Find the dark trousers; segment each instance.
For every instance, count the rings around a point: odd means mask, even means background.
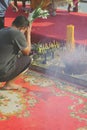
[[[4,28],[4,17],[0,17],[0,29]]]
[[[9,72],[7,72],[1,79],[0,77],[0,82],[5,82],[11,80],[16,77],[20,74],[25,70],[28,68],[29,68],[29,67],[31,63],[31,58],[29,56],[25,56],[23,55],[19,57],[18,57],[16,62],[15,69],[13,70],[9,70]]]

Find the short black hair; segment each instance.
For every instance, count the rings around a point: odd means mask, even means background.
[[[17,28],[22,27],[28,27],[29,25],[29,21],[25,16],[21,15],[19,16],[17,16],[12,23],[12,26],[16,26]]]

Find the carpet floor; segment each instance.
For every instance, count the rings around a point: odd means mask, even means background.
[[[81,89],[78,89],[76,85],[65,82],[58,79],[50,78],[46,75],[33,71],[28,70],[25,74],[24,77],[20,77],[15,83],[20,84],[21,88],[22,89],[16,90],[1,90],[0,93],[0,129],[3,130],[53,130],[87,130],[87,92]]]
[[[77,89],[79,88],[75,84],[71,84],[62,80],[51,77],[48,76],[38,72],[30,70],[29,70],[25,73],[24,77],[21,77],[15,82],[21,86],[22,87],[18,90],[0,90],[0,130],[87,130],[87,93],[86,91],[82,89]],[[44,41],[57,39],[58,40],[66,40],[66,29],[67,25],[71,24],[75,25],[75,39],[76,43],[83,44],[87,44],[87,28],[86,30],[87,22],[87,16],[86,14],[76,13],[72,13],[74,12],[69,13],[66,11],[57,10],[57,16],[53,17],[52,16],[47,19],[38,19],[33,23],[32,34],[32,42]],[[17,13],[11,11],[11,8],[8,8],[5,19],[5,25],[6,27],[10,26],[12,21],[16,16],[21,14],[26,16],[29,14],[25,14],[22,10],[21,12],[21,7],[19,7],[19,12]],[[2,87],[3,83],[0,83],[0,87]]]

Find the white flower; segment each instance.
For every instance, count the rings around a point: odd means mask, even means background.
[[[49,14],[50,13],[46,10],[42,10],[39,6],[38,8],[36,8],[33,12],[29,14],[28,19],[30,22],[31,24],[36,18],[40,18],[40,17],[44,19],[47,19],[47,17]]]

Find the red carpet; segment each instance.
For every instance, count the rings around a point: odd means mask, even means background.
[[[22,87],[19,91],[17,90],[13,91],[13,90],[8,91],[6,90],[1,90],[0,93],[0,130],[87,130],[87,92],[81,89],[79,89],[76,85],[65,82],[58,79],[53,79],[48,77],[48,76],[32,71],[27,71],[24,77],[19,78],[16,82],[18,84],[22,86]],[[32,34],[32,42],[39,41],[39,40],[44,41],[52,39],[63,40],[67,39],[66,38],[66,25],[70,24],[74,24],[75,26],[75,39],[77,43],[86,44],[87,30],[86,28],[87,24],[87,16],[78,13],[71,13],[69,14],[65,11],[57,11],[57,16],[53,17],[49,17],[47,20],[43,19],[39,19],[37,20],[33,23]],[[21,10],[17,13],[11,12],[10,8],[9,8],[6,15],[5,24],[6,26],[10,26],[12,21],[16,16],[16,15],[23,14],[25,15]]]
[[[47,19],[42,19],[40,18],[36,20],[33,24],[32,33],[32,42],[42,41],[43,42],[49,40],[49,41],[52,40],[66,40],[66,33],[67,25],[71,24],[75,26],[75,42],[78,43],[83,44],[87,44],[87,28],[86,30],[87,24],[87,14],[77,13],[73,13],[75,12],[68,13],[67,11],[63,11],[59,10],[57,11],[57,15],[53,17],[51,16]],[[6,14],[6,18],[5,23],[6,26],[10,26],[12,21],[16,16],[21,14],[26,15],[28,14],[23,13],[21,10],[17,13],[11,12],[13,11],[9,8]],[[20,8],[20,6],[18,7]]]
[[[21,77],[21,78],[17,80],[17,83],[24,87],[28,88],[28,90],[26,89],[21,89],[20,91],[14,90],[16,91],[9,90],[11,91],[4,90],[0,91],[0,130],[87,130],[87,94],[85,91],[77,89],[76,85],[71,85],[63,81],[54,79],[51,79],[45,75],[32,71],[30,71],[25,74],[24,78]]]

